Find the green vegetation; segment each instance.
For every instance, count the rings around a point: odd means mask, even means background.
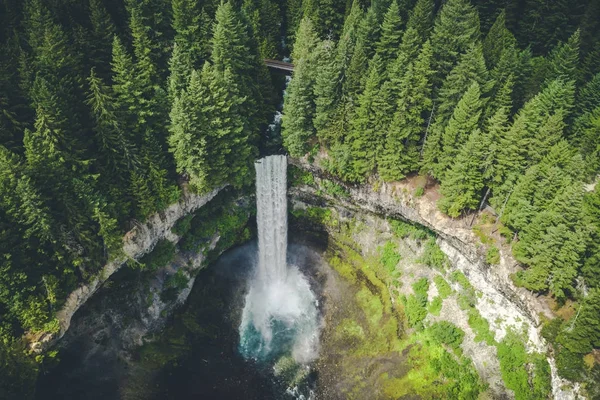
[[[428,307],[428,312],[433,315],[435,316],[439,316],[443,305],[443,300],[441,296],[435,296],[431,302]]]
[[[445,321],[441,321],[433,324],[429,326],[427,330],[431,336],[433,340],[437,341],[438,343],[447,345],[456,351],[459,349],[464,337],[464,332],[453,324],[449,322]]]
[[[496,265],[500,263],[500,254],[499,249],[495,246],[492,245],[487,251],[486,256],[486,261],[487,263],[492,265]]]
[[[599,129],[600,91],[600,26],[596,1],[555,2],[544,7],[540,1],[485,2],[478,0],[451,0],[439,3],[424,0],[408,2],[374,2],[346,7],[343,29],[337,20],[329,35],[317,24],[332,8],[312,5],[317,11],[295,13],[296,34],[292,58],[298,70],[285,98],[283,136],[285,146],[292,156],[302,156],[317,147],[325,170],[350,183],[394,182],[417,172],[435,178],[440,184],[439,209],[453,218],[468,215],[488,203],[500,214],[500,233],[514,241],[511,251],[525,269],[514,278],[516,283],[533,291],[555,297],[560,303],[581,296],[579,283],[583,277],[590,288],[600,285],[598,263],[600,228],[598,190],[586,194],[583,186],[600,172]],[[486,261],[492,265],[499,263],[499,248],[480,226],[473,230],[488,247]],[[440,267],[441,261],[432,250],[422,262]],[[423,188],[418,187],[414,196],[422,196]]]
[[[397,265],[401,259],[401,255],[397,251],[397,245],[389,240],[385,245],[381,246],[378,250],[380,254],[380,261],[383,266],[390,272],[388,273],[394,274],[396,270]]]
[[[388,242],[378,250],[377,259],[365,258],[356,252],[351,233],[358,225],[355,221],[340,226],[340,231],[334,230],[335,246],[331,246],[327,262],[351,285],[357,307],[350,304],[342,310],[344,316],[335,328],[333,337],[325,340],[335,340],[335,348],[344,349],[344,358],[335,358],[336,374],[347,377],[350,383],[344,396],[350,399],[368,398],[374,387],[382,390],[386,397],[395,398],[407,395],[416,395],[426,398],[476,398],[485,388],[478,376],[471,361],[462,355],[460,348],[464,334],[459,328],[447,322],[437,323],[425,328],[422,321],[427,315],[427,296],[429,285],[427,278],[421,278],[412,285],[413,293],[403,300],[404,315],[409,325],[420,326],[418,330],[405,337],[400,336],[398,330],[403,324],[401,306],[391,304],[389,286],[401,283],[392,278],[393,271],[385,267],[380,255],[385,247],[396,250],[393,242]],[[364,370],[369,364],[375,371],[382,356],[387,360],[396,360],[408,369],[388,370],[376,376]],[[433,303],[441,305],[441,297],[436,297]]]
[[[441,271],[445,270],[449,265],[449,261],[446,255],[442,251],[437,244],[435,238],[431,238],[424,244],[424,250],[423,254],[417,261],[423,264]]]
[[[502,376],[506,386],[514,391],[516,399],[521,400],[547,398],[551,391],[550,378],[550,367],[543,355],[537,354],[528,354],[525,349],[522,338],[514,332],[509,332],[501,342],[497,346]],[[531,368],[522,368],[526,366]]]
[[[433,234],[423,227],[399,220],[392,219],[388,219],[388,223],[389,223],[392,230],[396,236],[403,239],[409,237],[414,240],[421,241],[426,239]]]
[[[422,278],[412,285],[414,294],[402,298],[401,300],[404,305],[404,312],[406,316],[408,324],[412,327],[419,329],[422,329],[422,322],[427,315],[428,292],[429,284],[427,278]]]
[[[451,295],[453,291],[449,284],[445,281],[443,277],[439,275],[434,276],[434,281],[437,287],[438,291],[439,294],[442,299],[444,299]]]
[[[165,239],[163,239],[158,241],[154,248],[151,252],[144,256],[140,259],[140,263],[144,268],[149,270],[154,271],[165,266],[173,260],[175,254],[176,248],[175,244]]]

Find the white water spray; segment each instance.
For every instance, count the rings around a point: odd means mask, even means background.
[[[258,266],[252,279],[245,302],[240,329],[240,350],[245,357],[264,360],[290,353],[297,362],[306,363],[315,359],[318,353],[318,316],[315,297],[307,280],[297,268],[286,263],[287,247],[287,187],[286,177],[287,161],[285,156],[270,156],[257,161],[255,165],[257,178],[256,183],[258,242]]]

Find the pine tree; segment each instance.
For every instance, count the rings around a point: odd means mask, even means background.
[[[506,15],[504,10],[502,10],[494,22],[483,43],[483,52],[488,68],[492,69],[498,64],[503,53],[508,48],[516,48],[517,44],[516,40],[510,31],[506,27]]]
[[[90,58],[95,69],[101,78],[106,79],[110,72],[110,61],[112,53],[112,48],[111,46],[113,38],[116,33],[116,28],[111,18],[101,0],[90,0],[90,20],[92,27],[92,39],[90,42],[91,48],[90,50],[91,54]]]
[[[585,249],[584,232],[581,224],[583,192],[583,188],[581,182],[573,182],[568,184],[553,200],[545,210],[537,214],[530,225],[526,227],[521,235],[521,240],[515,245],[514,252],[517,259],[529,265],[529,268],[518,275],[518,279],[530,290],[539,291],[549,290],[557,299],[564,299],[569,291],[573,291],[575,278],[580,264],[580,259]]]
[[[315,112],[314,125],[318,137],[323,138],[325,130],[333,119],[333,115],[339,100],[340,92],[340,70],[339,61],[336,56],[335,45],[332,41],[327,40],[320,43],[316,49],[317,71],[314,88],[315,102],[316,107]]]
[[[443,6],[436,20],[431,38],[432,49],[434,50],[434,58],[435,62],[434,67],[436,74],[434,78],[434,86],[438,88],[442,80],[452,69],[458,61],[460,55],[473,46],[480,39],[480,29],[477,11],[469,4],[468,0],[448,0]]]
[[[266,66],[258,60],[258,50],[250,31],[243,21],[242,17],[234,9],[231,2],[220,4],[216,13],[216,22],[212,42],[212,51],[211,55],[213,64],[216,70],[223,74],[228,68],[236,79],[240,93],[244,101],[240,108],[253,134],[253,141],[257,141],[261,125],[266,123],[266,115],[269,110],[263,110],[258,106],[263,103],[263,95],[258,80],[263,74],[267,74]]]
[[[284,100],[284,112],[282,120],[282,131],[283,141],[286,148],[292,156],[297,157],[303,156],[308,150],[309,146],[308,142],[315,134],[313,119],[315,114],[314,91],[314,77],[312,73],[312,69],[308,60],[301,58],[295,64],[294,73],[293,77],[286,90],[286,94]]]
[[[579,81],[579,77],[578,75],[579,59],[580,31],[578,29],[569,39],[566,43],[562,43],[556,46],[549,55],[548,60],[548,72],[546,75],[546,81],[550,82],[556,79]]]
[[[406,28],[407,29],[415,29],[423,42],[428,39],[433,26],[434,7],[435,5],[433,0],[418,0],[410,13]]]
[[[209,126],[210,122],[207,112],[209,108],[210,94],[207,85],[196,71],[193,70],[188,87],[175,98],[170,115],[170,135],[169,139],[170,149],[176,162],[177,172],[188,177],[191,185],[200,192],[205,192],[210,188],[207,181],[209,173],[207,151],[206,147],[210,136]]]
[[[139,159],[137,150],[121,125],[114,107],[114,100],[109,89],[95,73],[92,69],[88,82],[89,86],[88,97],[86,103],[90,106],[95,123],[94,130],[96,147],[98,151],[96,162],[101,173],[100,178],[100,186],[108,200],[113,204],[115,204],[121,219],[127,218],[130,214],[129,205],[127,201],[130,189],[129,172],[133,169],[139,168]]]
[[[381,28],[381,35],[379,40],[376,45],[376,53],[381,58],[382,62],[386,64],[395,60],[397,56],[398,49],[402,36],[402,23],[397,2],[394,0],[386,13]]]
[[[596,107],[600,106],[600,73],[598,73],[592,77],[592,79],[585,83],[579,90],[576,97],[575,108],[574,112],[575,116],[580,116],[586,113],[593,111]]]
[[[381,123],[379,116],[382,110],[376,107],[387,100],[380,97],[385,86],[382,88],[385,65],[377,54],[371,62],[369,76],[366,83],[365,89],[358,99],[358,107],[355,115],[352,121],[352,129],[348,136],[353,166],[353,172],[354,180],[361,181],[370,173],[375,171],[377,158],[384,146],[385,140],[384,132],[378,129]]]
[[[481,46],[477,45],[470,48],[461,58],[459,63],[450,73],[446,78],[439,92],[437,103],[439,104],[437,108],[436,117],[436,124],[444,124],[450,117],[458,102],[472,82],[478,82],[482,94],[486,94],[490,89],[489,75],[485,63]]]
[[[296,36],[296,38],[291,56],[293,61],[297,62],[302,59],[309,60],[314,53],[314,51],[319,41],[318,37],[315,30],[313,22],[307,18],[303,18],[300,22]]]
[[[549,117],[562,108],[562,117],[566,119],[567,114],[572,107],[574,87],[572,82],[565,83],[559,79],[550,83],[548,87],[531,100],[523,107],[515,118],[514,122],[500,146],[498,157],[498,170],[499,176],[496,180],[505,182],[500,199],[510,192],[510,186],[514,183],[509,177],[515,178],[520,175],[530,166],[544,157],[543,149],[536,148],[540,128],[546,123]]]
[[[193,62],[189,52],[188,52],[180,45],[176,42],[173,48],[173,53],[169,63],[169,67],[170,73],[168,81],[168,91],[169,101],[172,105],[176,97],[180,95],[181,91],[187,87],[193,67]]]
[[[480,97],[480,91],[478,82],[473,82],[469,88],[458,103],[444,131],[442,138],[442,153],[439,162],[440,166],[439,168],[442,173],[453,164],[460,150],[466,142],[469,133],[474,131],[478,126],[482,109],[482,103]]]
[[[425,42],[416,60],[408,66],[407,70],[401,80],[399,97],[397,109],[386,139],[384,154],[379,161],[379,172],[382,178],[387,181],[398,180],[417,168],[419,159],[419,144],[424,128],[424,115],[431,111],[431,87],[430,78],[433,73],[431,66],[432,50],[429,42]]]
[[[502,106],[497,108],[494,114],[486,121],[485,134],[488,140],[488,148],[485,152],[485,157],[483,165],[484,171],[484,178],[486,185],[493,190],[497,187],[502,185],[502,181],[497,180],[498,176],[497,170],[499,148],[500,148],[502,142],[504,142],[509,128],[509,114],[510,106]]]
[[[443,179],[440,191],[443,196],[438,203],[440,210],[445,213],[454,218],[459,216],[465,210],[471,210],[476,209],[479,204],[481,193],[484,186],[483,167],[485,142],[480,131],[476,129],[468,135],[468,139],[458,152],[450,168]]]
[[[210,38],[207,34],[210,30],[211,22],[206,20],[206,14],[204,9],[200,10],[198,0],[172,0],[172,26],[175,33],[175,41],[177,46],[188,55],[193,66],[199,66],[203,61],[208,59],[210,50]]]

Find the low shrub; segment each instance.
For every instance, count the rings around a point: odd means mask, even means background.
[[[154,271],[165,266],[173,260],[175,254],[176,248],[174,244],[166,239],[161,239],[163,240],[158,241],[153,250],[149,253],[144,256],[139,260],[144,269],[147,269],[151,271]]]

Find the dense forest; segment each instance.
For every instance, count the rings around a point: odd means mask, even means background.
[[[600,364],[592,368],[583,360],[600,345],[600,189],[591,185],[600,170],[600,0],[472,0],[287,0],[229,0],[0,0],[0,367],[0,398],[30,398],[43,356],[32,357],[20,338],[26,333],[58,331],[55,314],[72,288],[93,277],[108,260],[120,256],[121,236],[132,226],[179,199],[184,189],[204,193],[225,184],[240,187],[253,185],[253,161],[262,153],[277,151],[314,158],[329,172],[348,182],[396,181],[415,173],[428,174],[441,183],[440,210],[455,218],[489,204],[495,209],[523,271],[514,277],[515,283],[562,302],[577,301],[578,314],[566,323],[559,318],[544,327],[547,338],[554,344],[560,374],[572,380],[600,379]],[[284,99],[282,138],[267,135],[268,125],[278,105],[283,77],[269,72],[262,59],[289,56],[296,67]]]

